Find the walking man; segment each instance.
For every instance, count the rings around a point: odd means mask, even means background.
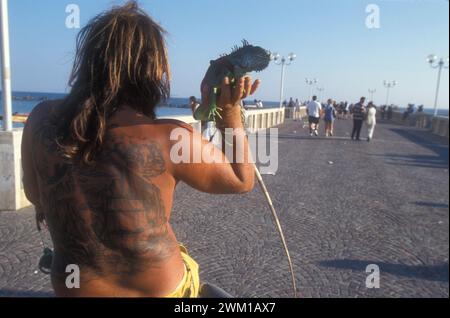
[[[352,109],[353,119],[354,123],[353,130],[351,137],[352,141],[356,139],[358,142],[360,139],[361,130],[363,125],[365,114],[365,106],[364,106],[366,99],[365,97],[362,97],[359,103],[355,104]]]
[[[307,111],[309,118],[310,136],[314,136],[313,135],[317,136],[319,135],[318,131],[319,127],[320,118],[322,111],[322,106],[317,100],[317,96],[313,96],[312,100],[307,106]]]

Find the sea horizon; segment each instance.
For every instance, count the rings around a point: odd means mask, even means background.
[[[12,91],[13,101],[12,100],[13,107],[13,113],[29,113],[41,102],[45,100],[50,100],[61,99],[67,96],[69,93],[47,92],[17,91]],[[166,102],[157,106],[158,112],[157,110],[158,116],[183,116],[192,115],[189,106],[189,97],[183,97],[175,96],[169,98]],[[275,108],[279,107],[279,101],[263,101],[264,107],[267,108]],[[449,109],[438,108],[438,116],[449,117]],[[424,107],[424,112],[430,114],[434,113],[434,107]],[[247,105],[252,105],[253,101],[250,99],[245,101]],[[405,110],[407,106],[398,106],[398,110]],[[3,110],[0,106],[0,114],[3,114]],[[0,89],[0,102],[2,97],[2,93]],[[28,100],[25,98],[31,98]]]

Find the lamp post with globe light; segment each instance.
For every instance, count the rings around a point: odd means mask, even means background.
[[[310,87],[309,100],[312,100],[312,93],[313,85],[316,85],[318,82],[318,80],[314,78],[315,79],[311,79],[307,78],[305,80],[307,85],[311,86]]]
[[[442,58],[438,58],[436,55],[432,54],[428,56],[427,61],[433,69],[438,69],[438,77],[436,91],[434,105],[434,117],[437,117],[438,113],[438,107],[437,109],[438,104],[440,85],[441,77],[443,68],[444,69],[448,69],[449,67],[449,57],[445,58],[447,59]]]
[[[317,90],[319,93],[319,98],[318,96],[319,102],[322,102],[322,99],[323,95],[322,95],[325,90],[325,88],[323,87],[318,87]]]
[[[398,83],[398,82],[394,80],[393,81],[389,81],[385,80],[383,83],[383,84],[387,89],[387,91],[386,104],[384,105],[388,106],[390,94],[390,90],[399,84]]]
[[[370,101],[374,102],[373,101],[374,94],[378,91],[375,89],[369,89],[368,91],[371,97],[370,100]]]
[[[296,58],[296,54],[292,53],[289,54],[287,58],[277,53],[272,53],[271,58],[274,62],[277,65],[281,65],[282,69],[281,75],[280,94],[280,108],[284,107],[283,106],[284,91],[285,71],[286,66],[287,66],[291,65]]]

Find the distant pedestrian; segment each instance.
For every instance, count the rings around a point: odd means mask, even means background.
[[[409,118],[411,114],[412,115],[415,111],[415,105],[413,104],[408,104],[408,106],[404,113],[403,114],[403,121],[404,121]]]
[[[310,135],[311,136],[315,135],[318,136],[319,127],[320,119],[322,112],[322,106],[317,100],[317,96],[313,96],[312,100],[307,106],[307,111],[309,119]]]
[[[344,117],[344,104],[342,101],[341,104],[340,102],[338,106],[337,104],[337,118],[339,119],[343,119]]]
[[[333,136],[334,132],[333,131],[334,127],[334,122],[336,118],[336,111],[335,106],[336,102],[333,103],[333,100],[329,99],[327,102],[327,104],[324,109],[325,133],[326,137]]]
[[[201,104],[197,101],[196,97],[192,96],[191,96],[189,100],[189,107],[191,108],[192,112],[192,114],[196,114],[195,113],[197,109],[200,105]]]
[[[365,97],[362,97],[359,103],[355,104],[352,109],[352,112],[354,124],[352,133],[351,138],[353,140],[357,139],[355,140],[359,141],[365,115],[365,106],[364,106],[366,99]]]
[[[386,105],[383,105],[380,110],[381,112],[381,118],[383,121],[386,117],[387,107]]]
[[[348,119],[349,107],[347,100],[345,103],[344,101],[343,108],[344,118],[347,119]]]
[[[288,102],[288,107],[295,107],[295,103],[292,97],[291,96],[289,103]]]
[[[387,119],[390,120],[392,119],[393,115],[393,106],[388,106],[387,111]]]
[[[354,104],[350,104],[348,108],[348,112],[347,113],[348,117],[352,118],[351,117],[351,115],[353,110]]]
[[[373,102],[370,102],[367,107],[367,112],[366,121],[368,128],[368,136],[367,141],[370,142],[371,142],[373,138],[376,125],[377,122],[376,119],[377,110],[375,104],[374,106]]]

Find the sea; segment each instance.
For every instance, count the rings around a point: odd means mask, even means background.
[[[36,106],[44,100],[54,100],[66,98],[67,94],[55,93],[45,93],[23,92],[13,92],[13,113],[22,113],[26,114],[31,112]],[[188,98],[172,98],[158,108],[158,116],[170,116],[191,115],[191,110],[187,108],[189,102]]]
[[[12,92],[13,99],[12,103],[13,109],[13,113],[26,114],[30,113],[38,104],[45,100],[53,100],[65,98],[66,94],[58,93],[25,92]],[[187,98],[171,98],[163,104],[158,106],[156,111],[158,117],[171,117],[193,115],[188,105],[190,100]],[[279,107],[279,102],[265,101],[263,103],[265,108],[275,108]],[[440,109],[438,115],[445,117],[449,116],[449,109]],[[433,114],[433,108],[425,108],[425,113]],[[19,124],[14,124],[15,129],[24,126]],[[252,101],[246,101],[247,106],[255,103]],[[3,110],[0,106],[0,115],[3,115]],[[1,95],[0,100],[1,102]],[[0,125],[1,127],[1,120]]]
[[[68,94],[59,93],[25,92],[12,92],[13,99],[12,104],[12,112],[20,114],[28,114],[40,103],[45,100],[56,100],[65,98]],[[193,114],[189,106],[189,98],[171,98],[164,103],[158,106],[156,112],[158,117],[167,117],[188,116]],[[279,102],[265,102],[264,105],[267,108],[275,108],[279,106]],[[20,128],[24,125],[15,123],[13,128]],[[3,115],[3,110],[0,105],[0,115]],[[248,101],[247,104],[255,104],[252,102]],[[1,125],[1,119],[0,121],[0,127]],[[1,95],[0,100],[1,102]]]

